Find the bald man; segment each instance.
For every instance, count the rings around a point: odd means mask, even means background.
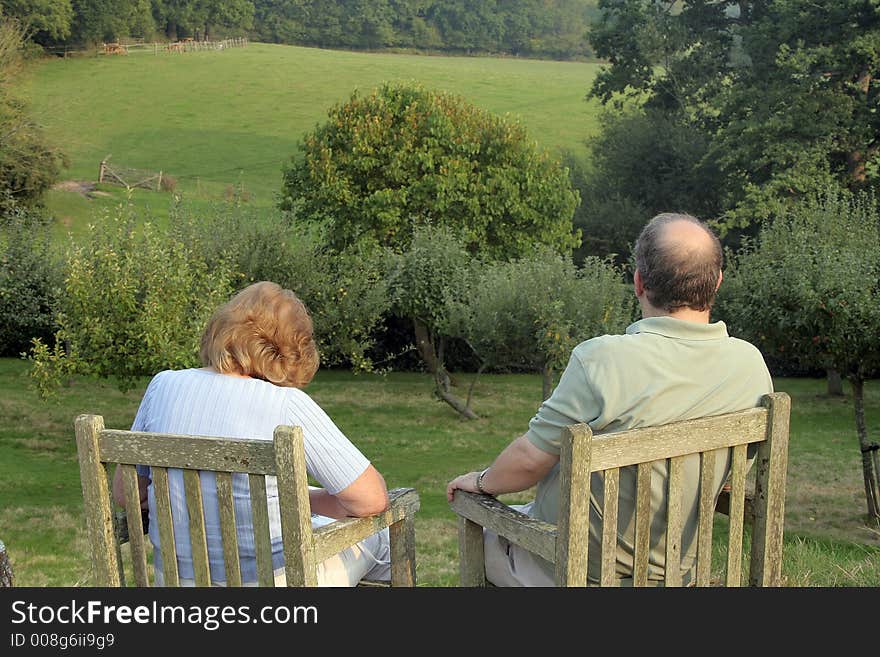
[[[751,344],[729,336],[724,322],[710,322],[710,311],[722,279],[722,246],[707,226],[690,215],[665,213],[655,217],[643,228],[635,247],[634,291],[640,305],[642,319],[629,326],[624,335],[606,335],[587,340],[575,348],[554,392],[539,408],[526,433],[516,439],[484,470],[459,475],[446,486],[450,502],[456,489],[493,495],[522,491],[537,485],[535,501],[517,508],[535,518],[556,524],[558,510],[560,441],[564,426],[587,422],[595,435],[737,411],[757,406],[762,395],[772,392],[772,381],[761,353]],[[484,534],[487,580],[498,586],[553,586],[553,565],[487,530]],[[636,475],[635,467],[621,468],[617,557],[617,575],[622,586],[632,585]],[[699,485],[699,457],[687,457],[684,469],[682,560],[682,583],[689,584],[694,576]],[[665,575],[665,542],[660,529],[665,522],[667,469],[664,463],[653,465],[651,510],[665,517],[652,525],[649,561],[649,583],[661,585]],[[591,480],[591,522],[588,571],[590,584],[599,581],[600,530],[599,515],[603,505],[604,489],[602,476],[595,472]],[[729,456],[725,453],[716,458],[715,495],[721,490],[730,468]]]

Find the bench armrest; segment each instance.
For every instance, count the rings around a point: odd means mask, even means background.
[[[461,517],[483,527],[490,529],[499,535],[552,563],[556,562],[556,551],[557,529],[556,525],[532,518],[508,506],[491,496],[456,490],[451,505],[452,510]]]
[[[380,531],[400,521],[413,518],[420,507],[419,494],[412,488],[397,488],[389,491],[389,506],[384,512],[370,516],[358,518],[351,517],[338,520],[313,530],[316,562],[320,562]]]

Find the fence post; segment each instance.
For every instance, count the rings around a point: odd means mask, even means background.
[[[105,169],[105,160],[102,160],[100,164],[99,177],[98,183],[102,183],[103,181]]]
[[[161,191],[162,177],[162,172],[160,169],[158,176],[156,190],[157,192]]]

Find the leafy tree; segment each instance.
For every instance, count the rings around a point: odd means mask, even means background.
[[[33,34],[38,42],[44,39],[57,40],[63,40],[70,35],[73,12],[71,0],[0,0],[0,13],[18,20],[21,26],[29,33]]]
[[[607,104],[622,96],[636,97],[652,107],[677,116],[694,130],[712,139],[708,155],[723,171],[724,227],[741,230],[756,220],[774,217],[783,205],[835,183],[853,189],[876,182],[880,170],[875,136],[880,128],[876,73],[880,57],[880,4],[858,0],[832,0],[818,4],[786,0],[657,2],[653,0],[599,0],[603,15],[591,32],[590,40],[598,55],[611,64],[597,77],[590,93]]]
[[[130,29],[133,19],[137,16],[141,18],[146,5],[138,0],[71,0],[74,12],[74,17],[71,36],[73,41],[83,43],[95,43],[105,41],[112,41],[130,33]]]
[[[16,206],[31,207],[40,205],[44,193],[56,180],[65,159],[60,151],[48,144],[41,130],[28,114],[26,105],[16,94],[16,85],[20,79],[22,53],[24,46],[24,34],[21,27],[15,20],[0,16],[0,216],[9,212]]]
[[[202,17],[203,33],[203,39],[208,40],[216,27],[246,30],[253,26],[254,6],[250,0],[198,0],[197,5],[197,14]]]
[[[748,244],[729,265],[719,299],[718,311],[727,321],[735,333],[751,340],[767,354],[783,354],[806,367],[835,369],[852,384],[857,434],[861,454],[869,518],[880,520],[878,446],[869,442],[865,420],[864,381],[880,370],[880,341],[876,335],[880,322],[880,211],[873,195],[844,193],[833,188],[824,194],[808,197],[763,227],[755,241]]]
[[[274,41],[328,47],[364,48],[403,47],[460,52],[509,52],[516,55],[545,56],[566,58],[589,54],[584,37],[586,26],[595,12],[595,0],[517,0],[501,2],[494,0],[463,1],[456,0],[255,0],[255,30],[262,38]]]
[[[42,393],[47,394],[67,375],[75,373],[115,378],[121,389],[128,389],[137,377],[154,374],[163,369],[196,366],[201,334],[209,317],[231,294],[232,262],[220,259],[209,262],[200,256],[200,245],[175,239],[148,223],[136,226],[131,218],[120,214],[99,225],[91,225],[87,239],[70,245],[64,263],[64,281],[55,319],[59,328],[53,345],[36,339],[31,354],[33,362],[32,375]]]
[[[463,320],[464,333],[485,364],[489,366],[541,372],[543,380],[543,400],[551,396],[554,374],[565,366],[573,348],[582,341],[602,334],[622,332],[633,319],[635,307],[631,287],[622,282],[620,271],[606,261],[589,256],[579,268],[570,259],[545,251],[539,251],[530,257],[515,261],[490,264],[483,272],[468,299]]]
[[[430,223],[453,228],[462,234],[467,250],[491,258],[508,258],[525,254],[538,242],[563,252],[578,244],[570,223],[577,201],[566,170],[546,153],[538,150],[520,124],[485,112],[452,95],[427,91],[410,85],[388,84],[364,97],[355,92],[347,103],[332,108],[328,121],[306,136],[302,154],[284,170],[282,209],[295,210],[298,220],[325,223],[330,244],[337,249],[367,239],[397,249],[407,247],[417,226]]]
[[[699,217],[714,218],[720,211],[720,195],[721,177],[717,167],[707,155],[710,145],[708,136],[700,131],[695,131],[684,120],[656,109],[632,108],[615,114],[607,110],[603,115],[603,130],[588,142],[590,150],[589,166],[571,168],[581,178],[574,183],[581,193],[582,204],[575,213],[575,225],[582,229],[584,252],[602,257],[615,253],[620,265],[628,261],[632,244],[648,217],[667,211],[687,212]]]
[[[413,322],[417,350],[435,381],[435,395],[467,419],[477,419],[477,415],[470,407],[470,394],[464,401],[452,392],[453,382],[446,367],[445,351],[450,338],[462,336],[462,308],[466,305],[474,289],[480,265],[466,250],[462,241],[450,227],[416,226],[412,240],[407,249],[391,256],[388,277],[392,309],[398,315]]]
[[[6,213],[0,222],[0,356],[18,356],[29,348],[33,338],[49,339],[55,330],[53,313],[59,280],[57,266],[50,245],[50,233],[45,221],[31,216],[24,210],[17,208]]]

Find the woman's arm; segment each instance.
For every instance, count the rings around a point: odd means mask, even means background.
[[[335,495],[331,494],[324,489],[310,489],[310,502],[312,512],[332,518],[357,517],[363,517],[380,513],[386,509],[389,503],[386,484],[381,474],[370,464],[356,480]]]

